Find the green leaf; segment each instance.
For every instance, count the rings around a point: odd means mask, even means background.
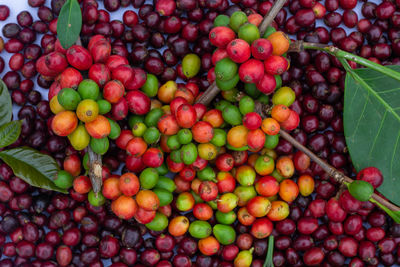
[[[15,175],[23,180],[33,186],[64,193],[68,193],[68,191],[64,189],[59,188],[54,184],[53,180],[59,170],[58,165],[55,160],[51,157],[47,155],[41,153],[31,148],[27,147],[20,147],[9,150],[5,150],[0,152],[0,157],[5,163],[11,167]]]
[[[12,121],[10,122],[5,124],[0,127],[0,148],[2,148],[12,144],[17,140],[20,134],[21,130],[21,121]]]
[[[377,71],[365,68],[364,69],[348,70],[345,84],[344,107],[344,131],[348,148],[353,164],[357,171],[369,166],[373,166],[379,168],[383,175],[384,179],[383,183],[377,190],[396,205],[400,205],[400,195],[397,190],[400,186],[400,85],[399,81]],[[389,66],[392,70],[400,71],[400,66]]]
[[[60,11],[57,23],[57,34],[61,44],[63,48],[67,49],[73,45],[78,39],[81,31],[82,23],[82,15],[81,11],[80,6],[77,0],[67,0],[64,4]]]
[[[4,82],[0,79],[0,125],[2,125],[11,121],[12,115],[12,104],[10,95],[7,87]]]

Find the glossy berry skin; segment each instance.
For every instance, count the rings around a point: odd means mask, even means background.
[[[304,263],[308,266],[317,266],[321,264],[324,259],[325,256],[323,251],[322,248],[316,247],[314,247],[306,251],[303,257]]]
[[[390,2],[386,1],[378,5],[375,11],[376,12],[376,16],[380,19],[388,19],[393,16],[393,15],[396,10],[396,8],[394,4]]]
[[[382,228],[378,227],[372,227],[368,229],[366,233],[366,238],[371,241],[373,242],[377,242],[383,239],[385,235],[385,231]]]
[[[257,83],[262,81],[263,80],[264,70],[264,65],[261,61],[253,59],[250,59],[240,65],[239,70],[239,74],[240,80],[246,83]],[[270,88],[271,88],[275,89],[276,83],[276,81],[272,81],[272,79],[275,80],[275,78],[271,75],[269,76],[272,78],[270,84]]]
[[[361,208],[361,204],[363,204],[358,200],[356,199],[352,196],[351,195],[348,190],[345,190],[341,195],[339,199],[340,206],[346,211],[349,212],[356,212]]]
[[[266,60],[272,53],[272,49],[273,51],[272,45],[270,41],[266,39],[261,38],[256,40],[251,44],[251,52],[253,57],[260,60]]]
[[[358,21],[358,18],[357,13],[356,13],[352,10],[345,10],[343,14],[343,21],[344,23],[347,27],[351,28],[355,27]]]
[[[351,215],[346,219],[344,223],[344,227],[345,233],[349,235],[353,235],[358,234],[362,227],[362,220],[361,216],[357,215]]]
[[[256,85],[257,89],[261,92],[268,95],[274,92],[274,91],[276,87],[276,80],[274,76],[269,74],[264,74],[261,79]],[[297,127],[296,125],[295,129]]]
[[[396,247],[396,243],[395,242],[392,238],[388,237],[385,237],[385,238],[380,241],[379,240],[378,246],[381,252],[381,253],[386,254],[384,253],[389,253],[393,252]]]
[[[339,5],[344,9],[351,9],[355,8],[357,4],[357,0],[339,0]]]
[[[250,58],[251,52],[250,45],[245,41],[241,39],[234,39],[227,45],[226,50],[228,54],[228,55],[234,62],[238,63],[242,63],[246,61]]]
[[[306,8],[311,8],[315,6],[316,2],[317,1],[311,0],[301,0],[299,1],[300,5],[301,5]]]
[[[353,257],[356,255],[357,255],[358,246],[358,242],[353,238],[349,237],[345,237],[341,239],[339,245],[339,250],[344,256],[349,257]]]
[[[295,20],[297,24],[303,27],[307,27],[309,26],[315,22],[315,14],[312,9],[301,9],[296,13],[295,18]]]
[[[303,217],[305,218],[301,218],[297,223],[297,227],[299,232],[303,234],[308,235],[312,234],[318,227],[318,220],[314,218],[308,217]]]
[[[4,21],[5,20],[9,17],[10,11],[9,7],[5,5],[0,5],[0,21]]]
[[[128,101],[128,107],[131,112],[135,114],[142,115],[147,113],[150,109],[150,98],[140,91],[131,91],[125,96],[127,103]]]
[[[229,28],[224,26],[220,26],[212,29],[209,34],[209,38],[211,43],[216,46],[222,48],[226,47],[230,41],[231,42],[235,37],[235,32]]]
[[[284,57],[272,55],[273,56],[268,57],[264,62],[265,71],[269,74],[274,75],[280,75],[287,70],[288,66],[288,62]]]
[[[79,70],[88,70],[92,64],[92,57],[89,52],[88,50],[81,46],[76,45],[72,45],[67,51],[67,54],[66,54],[68,62],[73,66]]]
[[[377,188],[382,184],[383,180],[383,176],[379,169],[378,169],[374,167],[369,167],[362,169],[357,175],[357,180],[363,180],[370,183],[375,189]]]
[[[260,115],[255,112],[249,112],[251,113],[247,113],[243,118],[243,124],[247,129],[252,130],[258,129],[261,125],[262,123],[262,119]]]
[[[327,203],[326,208],[326,213],[328,217],[331,221],[337,222],[341,222],[345,220],[346,216],[346,212],[341,208],[339,202],[335,198],[331,198]]]

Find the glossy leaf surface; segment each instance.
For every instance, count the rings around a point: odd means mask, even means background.
[[[11,121],[12,115],[12,104],[10,95],[7,87],[4,82],[0,79],[0,126]]]
[[[384,182],[378,189],[383,195],[396,205],[400,205],[400,194],[397,192],[400,187],[400,82],[386,75],[371,69],[363,68],[365,69],[357,69],[347,73],[345,85],[344,113],[343,118],[346,141],[353,164],[357,171],[369,166],[373,166],[380,169],[384,177]],[[400,78],[400,66],[388,66],[394,70],[399,71]]]
[[[2,148],[12,144],[17,140],[20,134],[21,130],[21,121],[12,121],[0,126],[0,148]]]
[[[12,149],[1,151],[0,153],[0,157],[5,163],[11,167],[15,175],[23,180],[33,186],[56,191],[66,193],[68,192],[64,189],[59,188],[54,184],[53,180],[57,173],[59,169],[57,164],[55,160],[51,157],[47,155],[41,153],[31,148],[27,147],[20,147]]]
[[[82,15],[81,11],[80,6],[77,0],[67,0],[61,9],[58,19],[57,24],[57,32],[58,38],[63,48],[67,49],[73,45],[78,39],[81,31],[82,25]]]

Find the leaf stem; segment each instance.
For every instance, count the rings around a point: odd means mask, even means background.
[[[353,76],[354,79],[355,77],[354,78],[355,74],[353,71],[353,70],[347,61],[343,58],[338,58],[339,61],[342,65],[346,71],[348,73]]]
[[[350,60],[368,68],[375,70],[388,76],[399,81],[400,81],[400,75],[395,71],[391,69],[379,64],[364,58],[342,50],[334,46],[316,43],[312,43],[300,41],[295,41],[297,42],[292,43],[289,49],[290,52],[297,52],[302,51],[305,49],[310,49],[323,51],[328,53],[340,59]]]
[[[290,143],[295,147],[304,153],[308,156],[320,166],[325,171],[333,178],[341,184],[346,183],[352,183],[354,179],[352,179],[340,172],[336,169],[324,161],[307,148],[300,143],[288,133],[284,130],[280,130],[280,136],[282,137]],[[391,210],[392,211],[400,211],[400,207],[398,207],[375,193],[372,195],[372,199]]]
[[[268,27],[285,4],[286,0],[276,0],[273,5],[260,24],[259,27],[260,36],[263,36],[265,32]],[[199,98],[196,102],[208,106],[211,102],[218,94],[220,90],[216,84],[215,80]]]
[[[263,267],[274,267],[273,260],[274,241],[274,236],[271,234],[269,237],[268,244],[268,248],[266,257],[265,261],[263,265]]]
[[[388,208],[375,200],[376,199],[371,198],[369,201],[373,203],[379,207],[387,213],[396,223],[400,223],[400,216],[399,212],[393,211]]]

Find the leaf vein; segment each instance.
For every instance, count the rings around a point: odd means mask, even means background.
[[[69,33],[69,29],[72,27],[71,23],[71,19],[72,11],[73,1],[71,0],[69,2],[69,10],[68,19],[67,23],[68,23],[67,31],[67,36],[71,36],[68,33]]]
[[[395,88],[393,89],[392,89],[384,91],[378,91],[378,94],[383,94],[392,92],[399,91],[400,88]]]
[[[374,90],[355,72],[357,71],[353,71],[352,73],[358,82],[363,85],[363,87],[373,94],[378,100],[381,104],[385,106],[385,108],[395,116],[398,121],[400,121],[400,117],[388,103]]]
[[[374,166],[380,169],[385,179],[379,191],[392,202],[397,205],[400,205],[400,196],[396,190],[400,185],[400,112],[400,86],[398,81],[400,80],[400,66],[389,66],[383,69],[377,67],[372,69],[367,68],[354,70],[349,67],[347,61],[343,60],[342,63],[347,73],[344,95],[345,104],[343,112],[344,120],[344,131],[347,145],[351,159],[357,171],[366,166]],[[368,103],[365,103],[367,94],[369,94]],[[367,105],[365,112],[362,106]],[[386,73],[387,69],[390,69],[391,73]],[[359,86],[365,87],[360,89]]]
[[[351,100],[350,106],[352,106],[353,103],[356,98],[357,93],[358,91],[359,87],[358,85],[355,91]]]
[[[378,131],[374,138],[370,151],[368,155],[368,159],[371,155],[373,150],[380,133],[384,124],[385,118],[386,118],[387,110],[386,110],[381,121]]]
[[[393,174],[393,163],[396,153],[398,143],[399,143],[400,132],[399,130],[398,134],[394,148],[391,161],[390,166],[390,171],[391,175],[390,176],[394,175]]]
[[[355,136],[358,129],[360,123],[365,111],[367,104],[369,101],[369,91],[368,94],[367,94],[363,109],[361,112],[360,117],[358,118],[356,126],[352,134],[352,135],[351,139],[352,138]]]

